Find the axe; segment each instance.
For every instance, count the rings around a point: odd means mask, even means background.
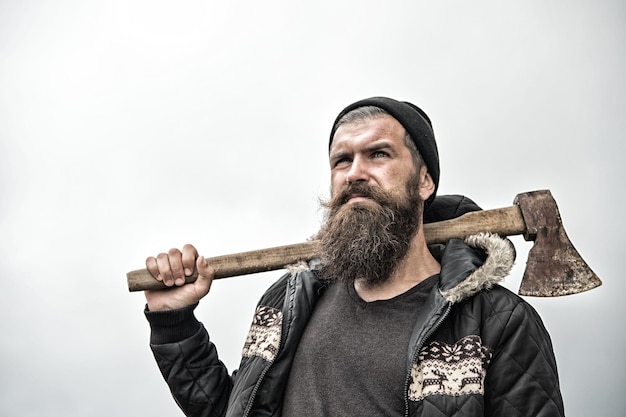
[[[523,234],[526,241],[534,241],[534,245],[529,252],[526,267],[519,291],[519,295],[552,297],[578,293],[589,290],[601,285],[601,281],[582,258],[565,233],[556,203],[549,190],[543,190],[517,194],[512,207],[501,208],[467,213],[455,219],[426,224],[422,227],[428,244],[443,243],[453,238],[463,238],[477,233],[486,232],[507,236]],[[214,267],[216,279],[281,269],[288,265],[310,260],[318,255],[318,243],[314,241],[215,257],[206,259]],[[130,271],[127,275],[129,291],[153,290],[169,288],[149,274],[147,269]],[[194,282],[197,277],[197,270],[193,275],[185,278],[187,283]]]

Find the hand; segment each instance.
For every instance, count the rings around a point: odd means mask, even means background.
[[[167,253],[162,253],[156,257],[149,257],[146,261],[146,266],[148,270],[157,280],[161,281],[167,286],[172,288],[166,290],[144,291],[150,311],[174,310],[195,304],[209,292],[214,275],[214,271],[204,257],[199,257],[197,251],[194,246],[188,244],[183,247],[182,253],[179,249],[172,249]],[[185,277],[192,275],[195,266],[199,272],[195,283],[185,284]]]

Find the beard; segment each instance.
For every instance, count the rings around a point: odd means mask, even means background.
[[[398,264],[407,254],[413,238],[420,228],[423,206],[423,202],[418,193],[419,176],[415,175],[408,183],[403,193],[388,191],[361,183],[350,184],[340,191],[328,203],[321,203],[329,210],[326,220],[317,236],[320,244],[321,266],[321,275],[326,282],[344,282],[353,283],[358,280],[368,286],[378,286],[388,281]],[[356,193],[369,198],[366,201],[346,204],[350,197]]]

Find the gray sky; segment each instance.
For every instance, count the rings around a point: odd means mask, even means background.
[[[626,84],[625,3],[618,1],[328,1],[112,1],[0,1],[0,260],[3,288],[0,292],[1,333],[0,416],[181,416],[150,355],[143,294],[127,292],[125,272],[143,267],[145,257],[190,242],[209,256],[298,242],[315,233],[322,217],[316,201],[328,193],[327,138],[333,118],[347,103],[377,94],[410,101],[425,109],[433,121],[441,155],[440,194],[462,193],[488,208],[509,206],[518,192],[550,188],[557,201],[570,238],[604,283],[599,289],[579,295],[549,299],[526,299],[539,311],[553,338],[568,416],[625,415],[626,367],[621,348],[625,345],[623,294],[626,288],[622,270],[624,188]],[[257,299],[281,271],[219,281],[197,310],[230,370],[235,370]],[[517,266],[505,285],[516,292],[531,243],[513,237],[518,251]]]

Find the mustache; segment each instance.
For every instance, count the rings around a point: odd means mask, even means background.
[[[332,197],[329,201],[324,204],[328,209],[336,209],[347,203],[353,196],[357,195],[371,199],[384,206],[392,204],[393,200],[392,195],[379,187],[374,187],[364,183],[357,182],[355,183],[351,183],[344,187]]]

